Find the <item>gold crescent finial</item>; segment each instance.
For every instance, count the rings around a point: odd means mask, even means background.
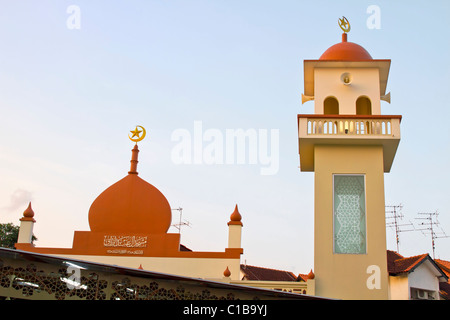
[[[145,138],[146,134],[146,129],[141,126],[137,125],[139,126],[136,126],[135,130],[131,131],[132,135],[130,138],[130,133],[128,136],[130,140],[137,143],[137,142],[141,141]],[[143,130],[139,130],[139,128],[141,129]],[[142,132],[142,136],[141,134]],[[135,138],[136,137],[138,138]]]
[[[340,27],[344,32],[344,33],[348,33],[350,30],[351,29],[350,24],[347,18],[343,16],[343,17],[338,19],[338,23]]]

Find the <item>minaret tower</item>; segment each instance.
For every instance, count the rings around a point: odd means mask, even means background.
[[[344,16],[338,23],[343,31],[341,42],[332,46],[317,60],[304,60],[304,93],[302,103],[311,100],[315,103],[314,114],[298,114],[300,169],[305,172],[315,172],[314,262],[315,294],[319,296],[343,299],[388,299],[388,280],[386,246],[384,182],[384,174],[390,171],[400,139],[400,115],[381,115],[381,99],[390,103],[390,94],[385,94],[391,60],[376,60],[360,45],[347,41],[347,34],[350,30],[350,24]]]

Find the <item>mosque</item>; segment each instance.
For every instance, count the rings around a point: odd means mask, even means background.
[[[390,93],[386,92],[391,60],[374,58],[360,45],[347,41],[350,23],[344,18],[338,21],[343,32],[342,41],[328,48],[317,60],[304,60],[304,91],[301,102],[314,101],[314,114],[298,114],[298,143],[301,172],[315,172],[314,268],[309,275],[292,275],[283,274],[283,278],[252,278],[252,274],[276,274],[275,270],[254,269],[241,265],[243,218],[236,204],[228,223],[228,247],[219,252],[195,252],[181,245],[179,234],[168,233],[172,218],[171,209],[165,196],[157,188],[138,176],[138,144],[145,136],[145,128],[137,127],[129,137],[135,144],[132,150],[130,170],[124,178],[113,184],[99,195],[92,204],[88,212],[90,231],[75,231],[72,248],[44,248],[34,246],[31,241],[35,217],[31,205],[23,214],[16,249],[28,252],[130,268],[137,268],[170,274],[205,279],[214,279],[256,287],[263,287],[339,299],[390,299],[395,281],[390,280],[386,242],[384,187],[384,174],[390,172],[400,140],[401,115],[381,115],[381,101],[390,102]],[[440,282],[449,281],[443,272],[433,271],[433,288]],[[424,264],[435,267],[427,258],[423,258]]]
[[[200,278],[221,278],[225,270],[231,274],[231,279],[238,279],[240,271],[240,257],[243,252],[241,245],[241,230],[243,226],[237,204],[228,222],[229,236],[228,247],[221,252],[194,252],[180,244],[180,233],[168,233],[172,220],[171,208],[166,198],[156,187],[139,177],[137,169],[139,148],[136,142],[133,149],[130,170],[126,176],[102,192],[91,205],[88,216],[90,231],[75,231],[72,248],[42,248],[36,247],[31,244],[32,227],[34,223],[34,213],[30,206],[24,213],[21,223],[18,241],[16,249],[34,252],[128,267],[163,271],[167,273]]]

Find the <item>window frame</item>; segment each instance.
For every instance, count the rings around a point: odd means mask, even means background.
[[[364,255],[368,254],[368,249],[367,226],[367,191],[366,178],[366,174],[362,173],[333,173],[332,176],[332,238],[333,246],[332,244],[333,254],[349,254]],[[336,236],[335,229],[336,223],[335,218],[336,220],[335,213],[335,176],[356,176],[363,177],[363,183],[364,191],[363,189],[364,199],[364,226],[365,230],[364,235],[365,241],[364,252],[356,253],[358,252],[336,252]]]

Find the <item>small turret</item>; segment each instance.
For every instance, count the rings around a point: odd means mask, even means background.
[[[27,208],[23,213],[23,216],[20,220],[20,225],[18,238],[17,243],[27,243],[31,244],[32,242],[33,231],[34,223],[36,222],[34,218],[34,211],[33,211],[31,206],[31,202],[30,202]]]
[[[237,204],[236,204],[234,212],[232,213],[230,217],[230,221],[228,222],[229,232],[228,244],[228,248],[241,248],[241,234],[243,225],[241,221],[242,217],[238,210],[238,208]]]

